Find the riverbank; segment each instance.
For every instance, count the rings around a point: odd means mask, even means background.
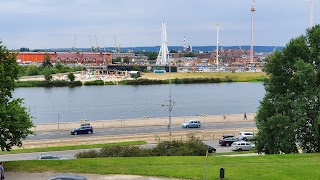
[[[31,130],[35,132],[50,131],[65,130],[70,130],[79,126],[84,123],[90,123],[94,129],[99,128],[111,128],[128,127],[151,126],[165,126],[169,125],[169,118],[167,117],[151,118],[145,117],[140,119],[127,119],[105,120],[101,120],[91,121],[81,120],[77,122],[62,122],[56,123],[36,124]],[[247,113],[247,119],[244,119],[244,114],[234,114],[212,115],[208,115],[192,116],[172,117],[171,119],[172,125],[178,125],[188,120],[193,119],[199,119],[203,124],[207,123],[240,122],[245,122],[254,121],[255,113]]]
[[[266,74],[262,72],[248,72],[235,73],[229,72],[180,72],[178,73],[171,73],[172,84],[186,84],[209,83],[234,82],[253,82],[264,81],[264,79],[268,78]],[[138,85],[161,84],[169,84],[168,78],[169,79],[168,73],[161,74],[149,73],[141,73],[141,77],[137,78],[133,78],[128,75],[89,75],[83,72],[74,73],[75,77],[75,82],[80,82],[84,85],[96,84],[95,81],[101,81],[100,85]],[[36,76],[27,76],[21,77],[18,82],[17,80],[16,87],[46,87],[48,83],[45,80],[43,75]],[[52,74],[52,82],[56,81],[59,86],[63,85],[66,86],[74,86],[74,83],[68,85],[69,80],[67,74]]]

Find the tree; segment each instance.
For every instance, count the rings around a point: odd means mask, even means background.
[[[44,70],[44,77],[46,81],[51,81],[53,79],[51,69],[48,67],[47,66]]]
[[[185,54],[185,57],[195,57],[195,54],[193,52],[189,52]]]
[[[23,99],[15,99],[11,96],[15,86],[15,80],[18,80],[19,67],[16,61],[16,54],[8,52],[10,51],[0,42],[0,138],[0,146],[2,151],[6,150],[9,151],[11,150],[12,146],[16,146],[21,147],[23,139],[26,139],[28,135],[33,133],[30,129],[33,125],[30,114],[28,112],[26,107],[24,106]]]
[[[75,75],[73,73],[69,73],[68,76],[68,78],[71,82],[75,80]]]
[[[123,61],[125,64],[129,64],[130,60],[128,56],[125,56]]]
[[[149,52],[147,53],[148,59],[149,60],[156,60],[158,55],[158,53],[156,52]]]
[[[116,57],[116,58],[112,60],[112,62],[113,64],[122,62],[122,58],[120,57]]]
[[[44,58],[44,60],[42,64],[43,67],[48,67],[46,66],[52,67],[53,66],[50,61],[50,55],[47,53],[45,53]]]
[[[289,153],[294,153],[298,152],[297,144],[301,147],[304,152],[319,152],[320,148],[320,66],[320,26],[319,25],[307,30],[306,35],[302,35],[290,41],[282,52],[275,52],[267,58],[267,63],[264,70],[270,78],[264,82],[266,92],[265,96],[261,102],[256,118],[256,123],[259,130],[257,137],[257,142],[256,147],[259,152],[264,152],[268,154]]]

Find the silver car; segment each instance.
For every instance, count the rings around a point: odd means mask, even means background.
[[[192,127],[196,128],[200,128],[201,127],[201,123],[200,120],[196,119],[192,119],[187,121],[186,122],[181,124],[182,127],[185,128],[192,128]]]
[[[253,143],[244,141],[236,141],[238,142],[233,142],[231,146],[232,150],[235,151],[240,151],[245,150],[243,151],[250,150],[251,150],[255,148],[255,145]]]
[[[64,158],[60,156],[52,154],[43,154],[45,155],[40,155],[35,159],[40,160],[65,160],[68,158]]]
[[[58,175],[54,177],[47,179],[50,180],[88,180],[86,177],[73,174],[60,174],[62,175]]]

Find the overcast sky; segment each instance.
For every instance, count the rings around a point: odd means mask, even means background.
[[[95,36],[100,47],[115,47],[114,35],[117,43],[122,47],[153,46],[161,45],[161,22],[166,21],[168,45],[183,46],[183,37],[186,36],[187,45],[197,46],[202,45],[216,45],[216,23],[220,23],[220,44],[224,46],[235,45],[250,45],[251,29],[251,9],[252,0],[0,0],[0,39],[10,49],[23,47],[36,48],[69,48],[73,46],[76,33],[76,47],[90,47],[90,40],[89,35],[91,35],[91,44],[96,46]],[[310,24],[310,0],[256,0],[255,5],[256,9],[255,16],[255,45],[270,45],[283,46],[292,38],[303,34]],[[314,0],[314,24],[320,23],[320,0]]]

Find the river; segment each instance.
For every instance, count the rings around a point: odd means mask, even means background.
[[[13,93],[13,98],[24,98],[25,105],[30,111],[34,123],[76,122],[82,119],[93,120],[127,119],[149,117],[163,117],[169,115],[169,93],[170,85],[125,86],[117,85],[111,86],[86,86],[71,88],[67,87],[55,88],[16,88]],[[252,113],[256,112],[259,106],[259,101],[263,98],[265,91],[262,83],[219,83],[215,84],[195,84],[171,85],[171,95],[173,103],[172,116],[191,116],[203,114],[210,115]]]

